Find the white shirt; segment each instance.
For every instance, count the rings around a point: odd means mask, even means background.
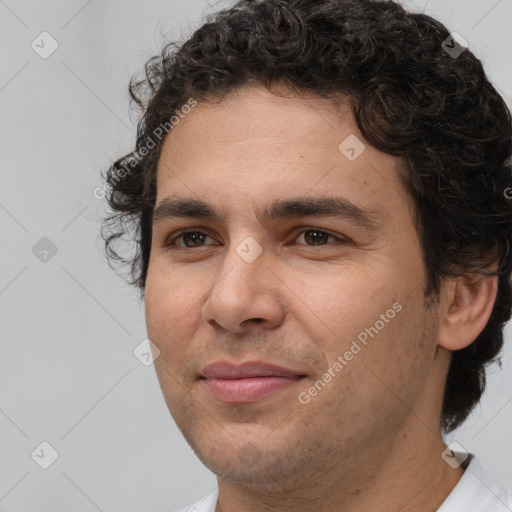
[[[512,512],[512,494],[508,488],[489,475],[481,466],[476,458],[470,454],[470,461],[462,477],[438,510],[436,512]],[[188,507],[177,510],[174,512],[214,512],[218,496],[218,488]]]

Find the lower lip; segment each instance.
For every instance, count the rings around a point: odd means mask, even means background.
[[[238,379],[223,379],[209,378],[204,381],[210,392],[219,400],[226,403],[252,403],[257,402],[287,387],[301,379],[302,378],[298,376],[294,378],[284,377],[258,377]]]

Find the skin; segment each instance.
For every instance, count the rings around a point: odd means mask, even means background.
[[[207,201],[225,220],[166,217],[154,223],[145,299],[148,336],[161,352],[154,364],[167,405],[180,430],[204,464],[219,477],[219,509],[223,512],[270,511],[432,511],[438,508],[463,474],[463,466],[453,470],[440,456],[446,446],[440,434],[441,400],[452,351],[472,343],[488,320],[496,294],[497,279],[468,276],[443,282],[439,300],[427,308],[424,295],[425,269],[412,215],[413,205],[399,179],[400,160],[373,149],[360,134],[346,101],[340,96],[337,102],[288,92],[286,97],[277,97],[259,86],[240,88],[219,103],[200,103],[175,127],[165,141],[158,168],[156,205],[168,198],[192,198]],[[228,405],[213,398],[199,377],[204,366],[219,359],[242,362],[254,359],[295,369],[306,377],[257,403]],[[369,230],[348,219],[313,216],[264,221],[257,215],[270,201],[297,197],[340,196],[378,214],[379,229]],[[299,402],[298,395],[312,387],[350,347],[357,335],[377,322],[397,302],[403,307],[306,405]],[[354,161],[349,161],[337,147],[351,133],[366,144],[366,150]],[[254,262],[248,264],[235,250],[250,235],[264,250]],[[199,244],[179,236],[179,230],[192,228],[206,235]],[[306,229],[320,230],[346,241],[324,236],[317,246]]]

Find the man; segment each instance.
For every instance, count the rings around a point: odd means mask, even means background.
[[[510,317],[512,298],[512,202],[506,192],[511,185],[512,132],[509,111],[482,71],[481,64],[457,36],[427,15],[406,13],[396,2],[359,0],[244,0],[212,17],[179,48],[170,45],[146,66],[146,79],[131,85],[132,96],[144,111],[135,151],[109,168],[111,215],[105,235],[110,257],[122,258],[112,245],[135,226],[138,252],[130,262],[133,280],[144,294],[148,337],[152,341],[158,378],[172,417],[201,461],[218,476],[218,490],[184,510],[205,512],[288,511],[511,511],[512,498],[508,490],[485,473],[475,457],[456,445],[447,447],[442,436],[461,424],[479,400],[485,385],[485,365],[496,358],[503,346],[503,326]]]

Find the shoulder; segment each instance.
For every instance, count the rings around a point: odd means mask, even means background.
[[[457,512],[461,510],[470,510],[474,512],[512,512],[512,493],[504,484],[498,481],[485,471],[475,456],[471,455],[470,461],[462,477],[440,508],[439,507],[438,512]]]

